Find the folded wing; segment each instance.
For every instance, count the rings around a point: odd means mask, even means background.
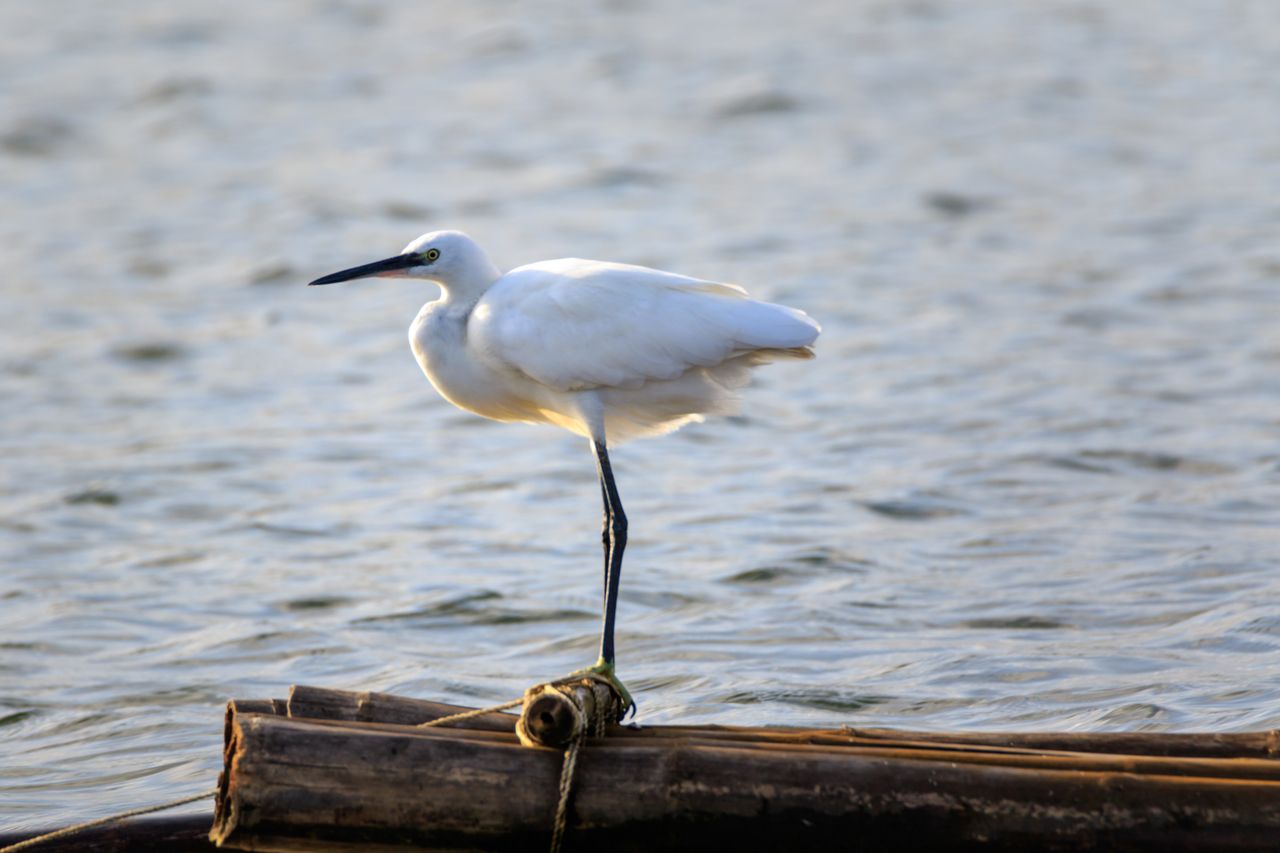
[[[741,288],[635,266],[564,258],[514,269],[494,285],[475,308],[467,329],[473,345],[497,366],[517,370],[545,385],[563,391],[607,387],[636,388],[650,381],[674,379],[695,368],[708,368],[756,351],[804,349],[816,339],[821,327],[804,312],[784,306],[751,300]]]

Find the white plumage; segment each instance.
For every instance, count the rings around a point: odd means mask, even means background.
[[[818,324],[798,310],[748,299],[743,289],[636,266],[576,259],[560,259],[518,267],[491,284],[475,306],[467,322],[467,347],[474,357],[496,372],[513,373],[528,380],[517,393],[535,402],[539,413],[519,420],[544,420],[613,444],[635,437],[665,432],[702,415],[731,411],[737,400],[732,391],[744,382],[747,368],[775,357],[811,357],[806,347],[818,336]],[[605,418],[603,436],[594,432],[588,417],[598,408]],[[424,371],[436,382],[430,361],[421,359]]]
[[[742,288],[636,266],[571,258],[533,263],[502,274],[477,244],[459,231],[430,232],[409,244],[401,255],[319,278],[311,284],[327,284],[371,276],[424,278],[440,284],[442,297],[424,306],[409,330],[414,355],[433,386],[454,405],[495,420],[555,424],[592,439],[605,505],[605,604],[600,661],[592,669],[613,681],[625,706],[635,707],[614,672],[613,627],[627,525],[606,449],[627,439],[665,433],[705,415],[730,412],[751,368],[777,358],[810,358],[820,326],[801,310],[750,299]]]

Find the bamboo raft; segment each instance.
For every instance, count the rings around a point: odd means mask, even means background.
[[[797,851],[868,850],[1280,850],[1280,731],[1241,733],[936,733],[860,728],[819,729],[674,725],[609,729],[606,737],[588,739],[580,754],[564,849]],[[42,850],[123,851],[233,849],[268,851],[547,850],[562,764],[561,749],[521,746],[514,714],[488,713],[447,727],[418,728],[419,724],[471,709],[390,695],[296,686],[286,700],[232,700],[226,712],[224,760],[211,832],[206,817],[135,821],[38,848]],[[524,714],[554,743],[565,723],[556,713],[528,713]]]
[[[582,749],[565,849],[659,850],[920,850],[993,849],[1260,850],[1280,847],[1280,732],[1225,734],[939,734],[879,729],[814,729],[707,726],[654,726],[635,729],[617,726]],[[562,761],[560,750],[520,746],[514,714],[490,713],[447,728],[415,728],[421,723],[468,709],[402,697],[298,686],[286,700],[231,701],[226,718],[224,767],[211,839],[223,846],[261,851],[437,849],[546,850]]]

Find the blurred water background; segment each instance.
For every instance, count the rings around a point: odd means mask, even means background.
[[[0,285],[5,319],[0,354],[0,824],[13,830],[95,816],[211,787],[220,761],[221,705],[229,697],[281,696],[291,682],[379,690],[484,705],[594,660],[599,626],[598,487],[585,443],[553,429],[492,424],[450,408],[423,380],[404,333],[432,286],[385,280],[308,291],[311,277],[394,253],[423,230],[466,229],[505,267],[566,254],[636,262],[745,285],[757,296],[803,307],[825,324],[817,360],[762,370],[743,413],[613,454],[633,531],[621,592],[619,662],[648,722],[898,725],[909,728],[1235,730],[1280,726],[1280,89],[1280,5],[1263,2],[740,2],[388,2],[34,3],[0,2]]]

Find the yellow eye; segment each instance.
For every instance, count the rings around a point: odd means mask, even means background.
[[[427,262],[433,262],[438,259],[440,255],[440,251],[435,248],[430,248],[423,254]]]

